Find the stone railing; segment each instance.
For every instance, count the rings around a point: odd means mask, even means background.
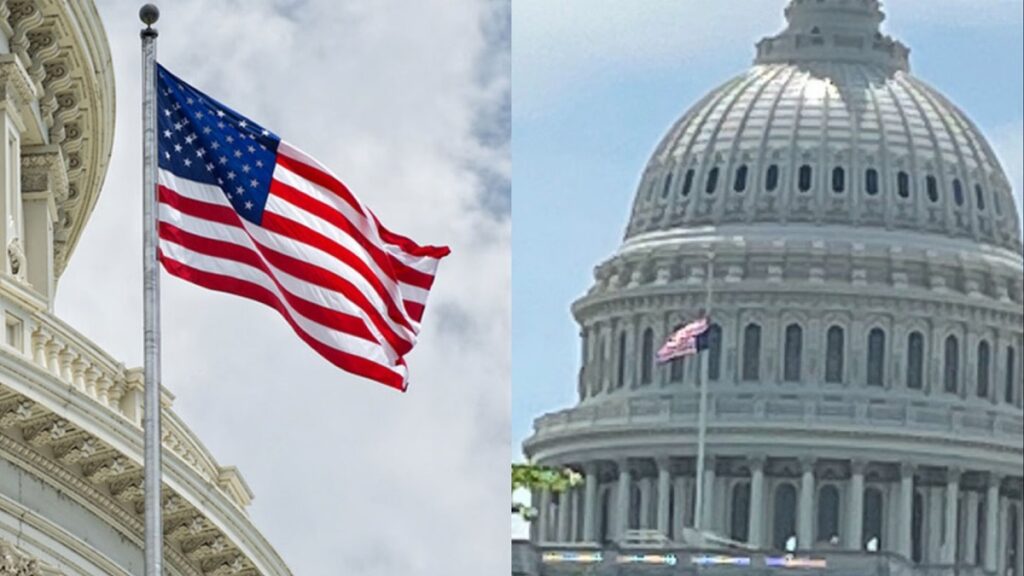
[[[904,398],[884,398],[849,392],[812,393],[782,393],[776,390],[753,391],[717,390],[711,389],[708,400],[708,426],[748,425],[752,427],[777,426],[813,429],[819,427],[835,428],[886,429],[926,433],[941,433],[963,438],[970,438],[1009,443],[1019,440],[1024,431],[1022,414],[960,406],[946,402]],[[696,425],[698,413],[698,394],[694,391],[606,400],[545,415],[535,421],[535,440],[549,435],[567,433],[577,430],[592,430],[596,427]]]
[[[94,401],[142,431],[144,376],[141,368],[128,368],[71,327],[48,312],[21,305],[17,300],[3,299],[0,304],[6,324],[3,352],[20,357],[38,370],[68,386],[84,396],[84,401]],[[210,483],[221,487],[235,502],[244,507],[251,498],[235,468],[219,466],[208,451],[195,438],[185,425],[170,408],[174,396],[164,390],[163,399],[162,437],[164,446],[186,462]]]

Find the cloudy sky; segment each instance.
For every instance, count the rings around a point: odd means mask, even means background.
[[[783,0],[650,0],[628,2],[623,0],[516,0],[513,15],[513,154],[516,163],[513,256],[513,393],[511,458],[521,458],[521,446],[536,416],[574,404],[579,354],[578,329],[569,312],[570,302],[584,294],[592,281],[592,267],[609,256],[619,245],[640,173],[656,145],[673,122],[704,94],[751,65],[756,40],[784,29]],[[1024,174],[1024,97],[1022,27],[1023,0],[890,0],[884,3],[888,18],[882,29],[910,45],[912,72],[945,93],[977,123],[993,144],[1011,181],[1020,208]],[[522,535],[521,523],[513,528]]]
[[[406,395],[341,373],[302,344],[276,313],[255,303],[201,289],[163,275],[163,382],[177,397],[174,407],[221,463],[237,465],[256,495],[250,517],[298,575],[474,575],[507,573],[509,562],[507,512],[510,379],[510,114],[509,7],[504,0],[177,0],[161,3],[159,53],[162,63],[197,87],[271,129],[333,168],[389,227],[425,243],[450,244],[454,253],[443,262],[427,309],[421,342],[410,357],[411,387]],[[138,5],[135,0],[96,0],[112,47],[117,87],[117,128],[113,157],[102,195],[58,288],[57,313],[128,365],[141,365],[140,78]]]

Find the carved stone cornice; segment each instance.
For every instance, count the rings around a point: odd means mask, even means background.
[[[63,573],[50,568],[43,570],[43,565],[35,558],[16,548],[7,542],[0,540],[0,576],[46,576]]]
[[[16,107],[25,106],[35,100],[36,94],[36,89],[20,60],[12,54],[0,54],[0,88],[4,93],[5,97],[12,101]]]
[[[63,152],[60,147],[52,145],[23,148],[21,159],[21,181],[23,194],[52,193],[54,201],[58,203],[67,199],[68,193],[68,179]]]

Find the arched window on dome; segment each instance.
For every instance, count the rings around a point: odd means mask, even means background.
[[[606,336],[602,335],[599,340],[599,347],[597,351],[598,357],[598,372],[597,376],[594,380],[595,389],[594,392],[600,392],[603,388],[603,384],[607,376],[608,360],[609,355],[608,344]]]
[[[1002,210],[1001,206],[1000,197],[998,190],[994,190],[992,196],[992,202],[994,210],[997,215],[1002,215]]]
[[[1015,350],[1014,346],[1007,346],[1006,351],[1005,382],[1004,399],[1007,404],[1014,404],[1014,397],[1016,381],[1015,376],[1015,369],[1016,365]]]
[[[708,349],[703,353],[707,355],[708,369],[707,375],[709,381],[718,381],[720,377],[722,338],[722,330],[720,325],[716,324],[712,324],[708,329],[707,336],[707,341]]]
[[[865,173],[865,185],[866,193],[870,196],[875,196],[879,193],[878,178],[878,174],[877,170],[873,168],[868,168]]]
[[[844,351],[844,330],[839,326],[832,326],[827,331],[826,338],[825,381],[828,383],[841,383],[843,379]]]
[[[795,487],[789,483],[779,484],[775,490],[773,501],[772,534],[772,546],[778,550],[785,550],[787,541],[791,538],[796,536],[796,507],[797,495]]]
[[[738,482],[733,487],[731,492],[730,513],[730,538],[735,541],[744,542],[747,540],[749,527],[748,518],[750,510],[750,482]]]
[[[904,171],[899,171],[897,178],[897,187],[898,195],[902,198],[908,198],[910,195],[910,186],[909,175]]]
[[[744,381],[757,381],[759,378],[759,365],[761,349],[761,327],[757,324],[751,323],[744,328],[742,377]]]
[[[673,179],[673,172],[668,172],[665,177],[662,192],[662,198],[666,198],[669,195]]]
[[[810,190],[812,182],[812,170],[810,165],[805,164],[799,168],[798,177],[798,187],[801,192],[806,192]]]
[[[684,376],[684,359],[680,357],[672,359],[669,363],[669,381],[673,383],[682,383]],[[682,323],[674,327],[672,332],[674,334],[683,327]]]
[[[841,193],[845,191],[845,170],[841,167],[834,167],[832,171],[832,188],[834,193]]]
[[[929,174],[926,178],[926,190],[928,198],[932,203],[938,202],[939,198],[938,187],[936,178]]]
[[[908,335],[907,354],[907,388],[919,390],[923,388],[924,339],[922,334],[917,331],[913,331]]]
[[[945,340],[944,351],[944,391],[951,393],[957,393],[959,388],[958,384],[959,370],[959,346],[957,338],[953,335],[949,335]]]
[[[643,334],[641,351],[641,377],[640,381],[641,385],[648,385],[652,383],[653,377],[654,347],[654,336],[652,328],[647,328]]]
[[[745,191],[747,184],[748,168],[746,164],[742,165],[736,170],[733,188],[735,192],[741,193]]]
[[[829,543],[840,536],[840,497],[838,489],[833,485],[829,484],[822,487],[819,492],[817,510],[817,542]]]
[[[981,185],[975,185],[974,192],[975,190],[975,197],[976,205],[978,209],[983,211],[986,207],[985,203],[985,199]]]
[[[767,191],[772,192],[777,189],[779,181],[779,170],[778,165],[772,164],[767,169],[765,185]]]
[[[706,194],[713,194],[716,190],[718,181],[719,173],[719,167],[713,167],[709,172],[706,179],[706,183],[705,190]]]
[[[988,398],[990,393],[990,345],[986,340],[982,340],[978,343],[977,352],[976,395],[980,398]]]
[[[681,193],[684,197],[689,195],[691,191],[694,177],[694,169],[691,168],[686,171],[682,188]]]
[[[626,355],[626,334],[623,332],[619,334],[617,365],[616,388],[622,388],[625,382]]]
[[[964,195],[962,183],[959,179],[954,179],[953,184],[953,191],[954,201],[957,206],[962,206],[965,200]]]
[[[920,491],[915,491],[912,504],[911,535],[911,558],[915,563],[919,563],[923,560],[924,538],[924,501],[923,496]]]
[[[790,324],[785,328],[784,349],[784,358],[783,377],[785,382],[798,382],[801,380],[802,362],[802,328],[797,324]]]
[[[870,386],[883,386],[884,382],[885,344],[885,334],[883,330],[879,328],[874,328],[869,332],[867,346],[868,344],[867,369],[867,384]]]
[[[873,487],[867,487],[864,492],[863,527],[863,542],[861,543],[862,549],[869,549],[869,543],[875,542],[875,551],[880,550],[883,539],[883,525],[884,511],[883,507],[884,503],[882,492],[878,489]]]

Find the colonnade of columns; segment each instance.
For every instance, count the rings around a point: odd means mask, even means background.
[[[990,473],[867,461],[805,460],[759,458],[720,458],[717,468],[713,457],[705,471],[704,529],[763,548],[808,550],[824,548],[867,551],[891,551],[918,563],[932,565],[980,565],[988,572],[1024,576],[1024,513],[1019,479],[1006,479]],[[561,494],[540,493],[535,537],[540,543],[603,542],[616,540],[633,529],[654,530],[680,542],[684,527],[693,526],[695,482],[691,459],[658,458],[592,462],[580,466],[584,484]]]

